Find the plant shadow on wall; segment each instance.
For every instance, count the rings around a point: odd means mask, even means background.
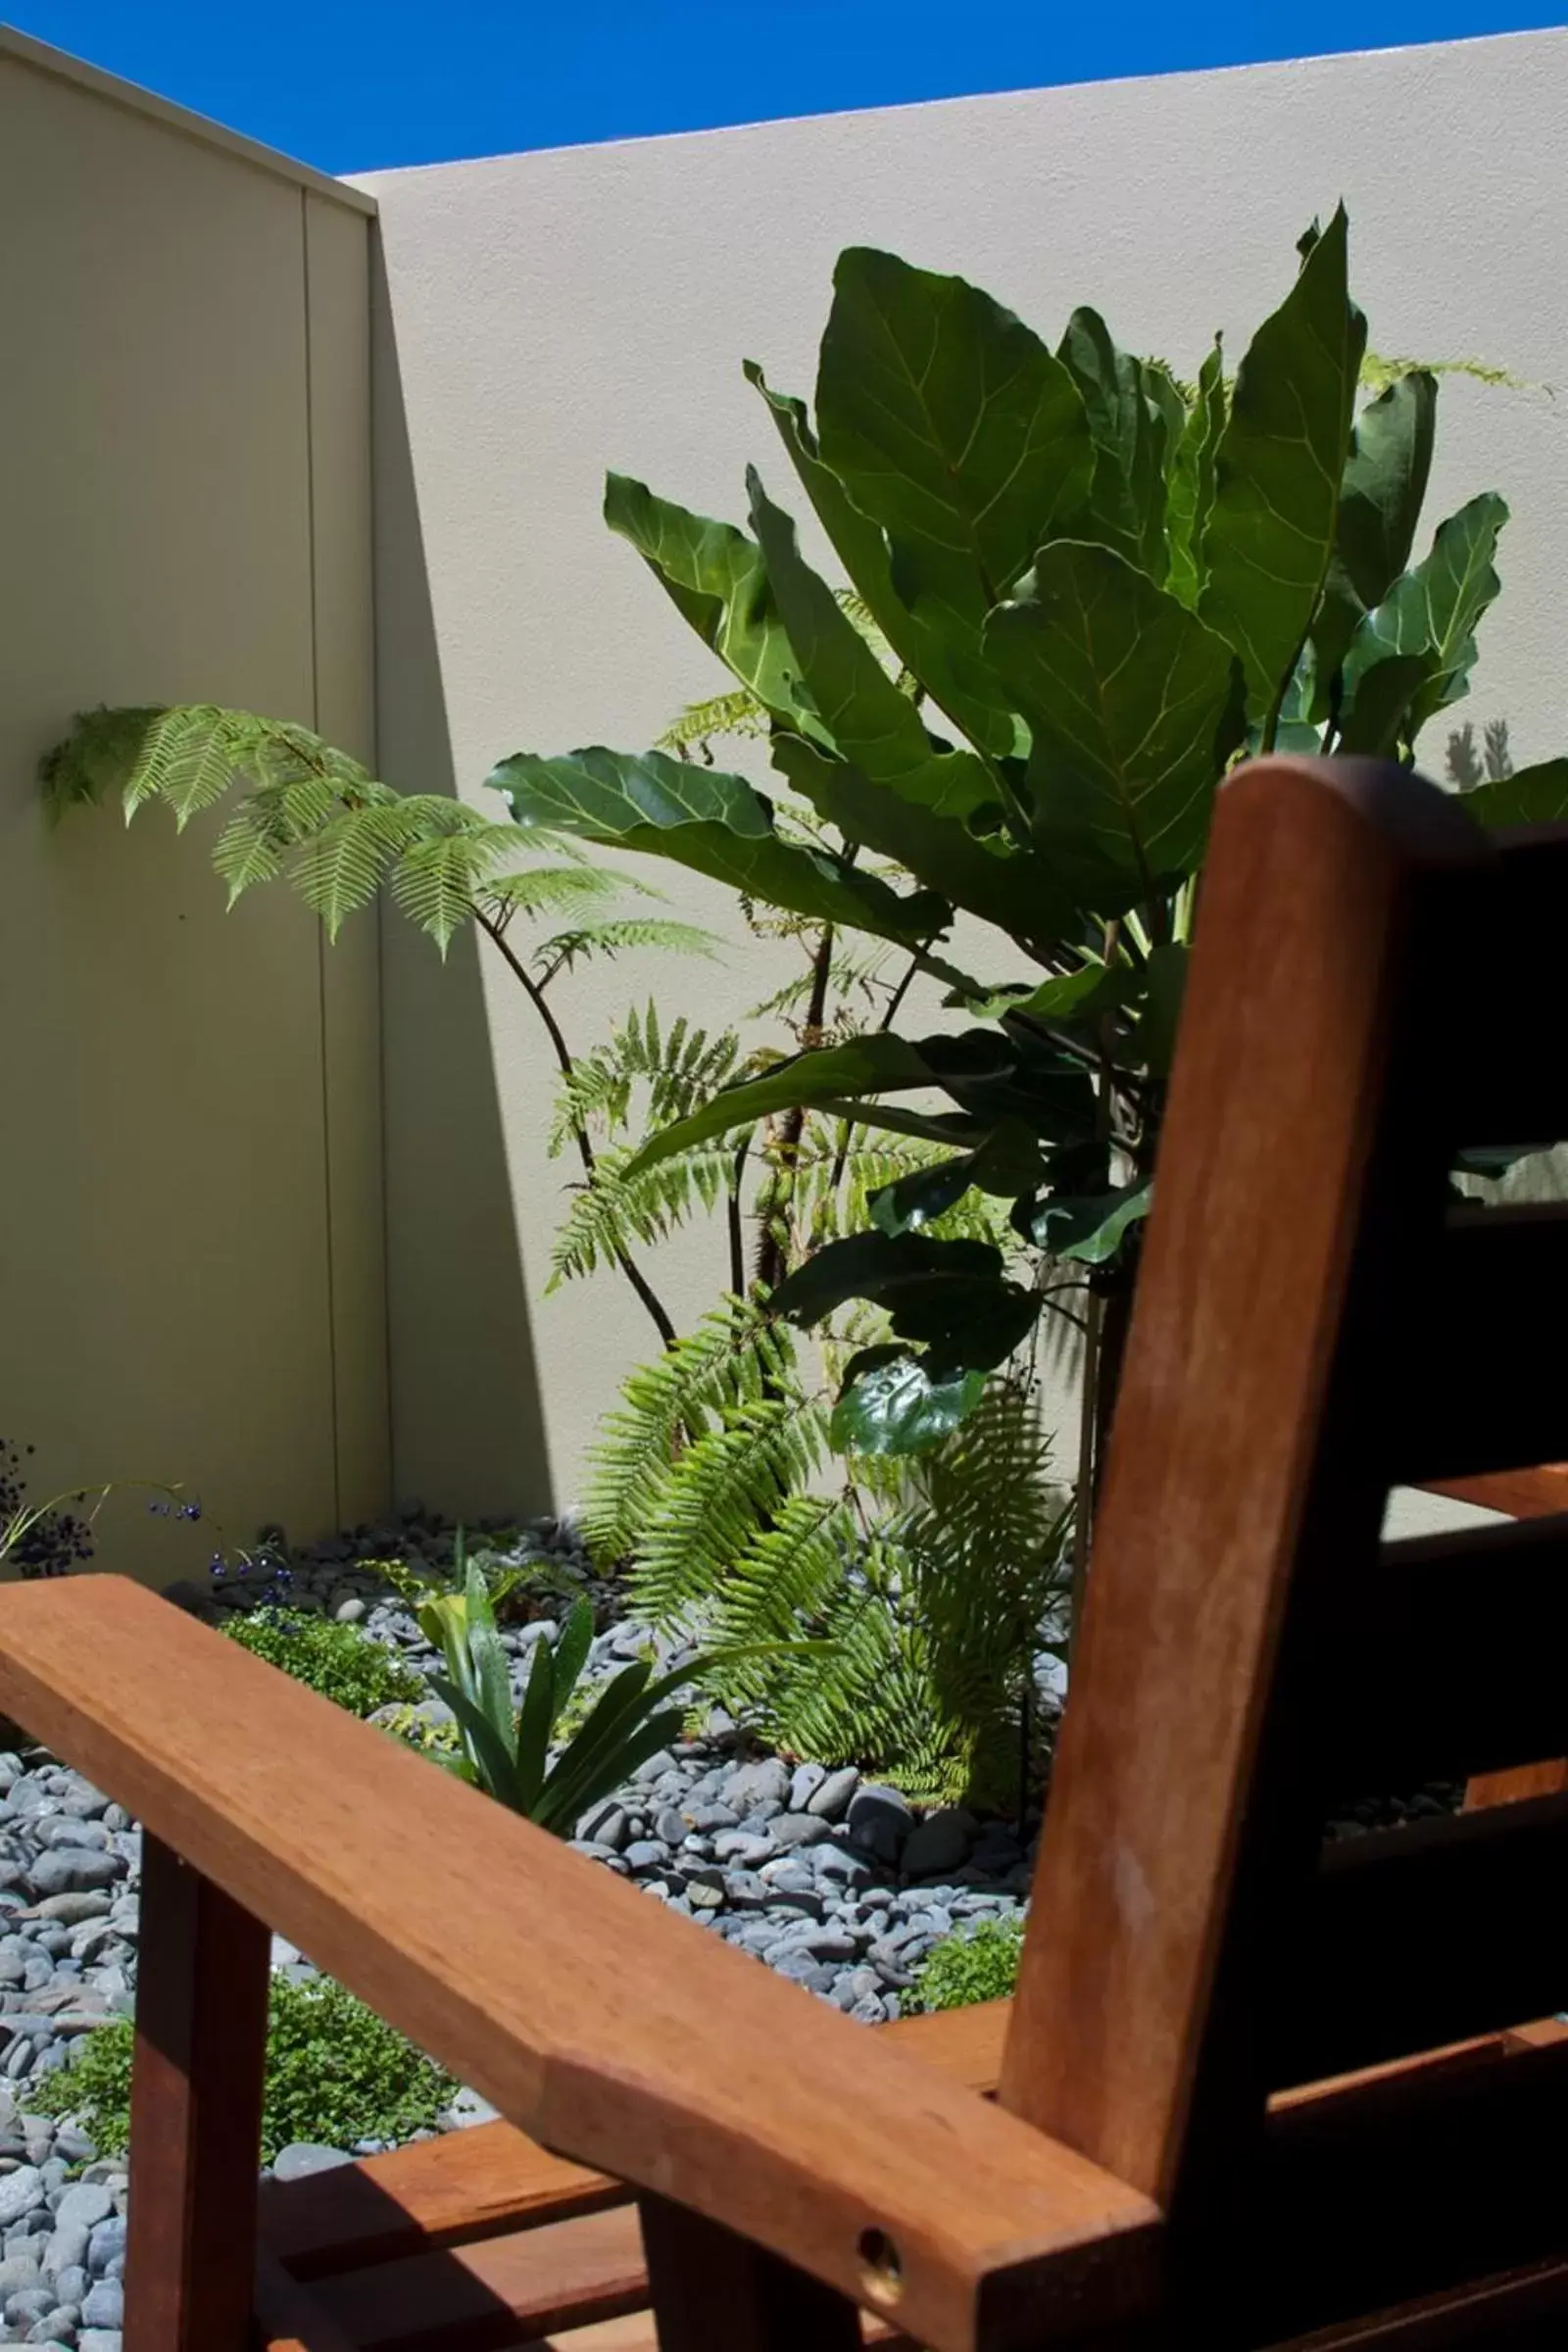
[[[493,772],[510,819],[435,795],[400,796],[302,730],[210,709],[89,714],[47,768],[53,802],[164,799],[180,821],[239,786],[216,858],[233,895],[286,871],[332,930],[382,889],[443,950],[464,924],[483,931],[550,1033],[562,1078],[556,1145],[578,1163],[578,1188],[556,1248],[558,1280],[607,1270],[635,1289],[663,1344],[606,1421],[586,1520],[600,1558],[625,1562],[633,1606],[709,1643],[708,1686],[788,1748],[870,1764],[923,1796],[1025,1794],[1035,1765],[1042,1670],[1068,1645],[1087,1568],[1094,1487],[1127,1325],[1214,789],[1248,753],[1287,750],[1411,759],[1420,729],[1466,693],[1507,508],[1483,491],[1415,549],[1437,420],[1437,371],[1369,360],[1341,214],[1302,239],[1297,280],[1230,376],[1217,340],[1194,382],[1118,348],[1097,312],[1077,310],[1054,351],[977,288],[865,250],[841,257],[811,414],[747,368],[848,582],[834,589],[801,556],[794,522],[751,472],[749,533],[610,476],[605,511],[735,682],[646,753],[515,754]],[[584,844],[667,858],[731,887],[750,922],[798,941],[799,976],[757,1013],[785,1034],[760,1049],[637,1011],[586,1054],[572,1051],[550,1003],[556,975],[585,956],[707,946],[612,892]],[[1568,760],[1522,768],[1471,745],[1453,777],[1484,823],[1564,813]],[[712,1217],[723,1297],[696,1330],[676,1335],[657,1291],[659,1246],[696,1215]],[[1040,1423],[1040,1352],[1054,1328],[1081,1339],[1082,1434],[1068,1493]],[[736,731],[765,738],[776,791],[717,764],[713,742]],[[909,1020],[912,982],[940,989],[953,1025],[923,1032]]]

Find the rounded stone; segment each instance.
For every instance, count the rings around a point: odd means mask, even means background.
[[[346,2151],[315,2143],[291,2143],[279,2151],[272,2166],[273,2178],[285,2182],[298,2180],[351,2163],[354,2158]]]

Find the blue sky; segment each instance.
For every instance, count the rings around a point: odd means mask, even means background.
[[[1315,9],[1214,3],[1202,10],[1147,0],[1070,7],[1025,0],[979,8],[970,0],[581,0],[548,8],[529,0],[9,0],[11,24],[332,172],[346,172],[981,92],[1527,29],[1560,22],[1563,0],[1321,0]]]

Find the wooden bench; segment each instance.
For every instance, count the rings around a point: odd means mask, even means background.
[[[1568,1797],[1497,1786],[1509,1802],[1323,1846],[1334,1802],[1446,1777],[1516,1775],[1567,1751],[1568,1515],[1396,1544],[1379,1540],[1390,1487],[1435,1481],[1486,1501],[1568,1442],[1553,1347],[1568,1282],[1563,1210],[1452,1211],[1444,1183],[1455,1147],[1568,1135],[1568,1077],[1553,1047],[1554,915],[1568,906],[1568,830],[1489,846],[1447,800],[1396,769],[1275,760],[1248,769],[1221,793],[1143,1272],[1103,1492],[1088,1603],[1015,2003],[867,2032],[121,1579],[74,1579],[0,1594],[0,1703],[146,1824],[125,2352],[845,2352],[877,2335],[955,2352],[1088,2347],[1561,2345],[1568,2303],[1562,2139],[1568,2037],[1548,2020],[1568,1993],[1561,1893]],[[509,2121],[255,2195],[270,1928],[274,1926],[493,2101]],[[1477,939],[1507,942],[1510,996],[1484,1027],[1467,981]],[[1544,1472],[1506,1506],[1559,1499]]]

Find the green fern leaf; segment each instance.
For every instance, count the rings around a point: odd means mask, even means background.
[[[770,1521],[792,1492],[815,1472],[825,1448],[825,1414],[799,1396],[766,1396],[726,1410],[720,1426],[706,1431],[681,1454],[678,1477],[670,1479],[642,1532],[627,1584],[633,1610],[657,1625],[672,1629],[695,1604],[705,1602],[720,1588],[737,1553]]]
[[[599,1153],[592,1181],[578,1190],[554,1241],[549,1292],[569,1279],[585,1276],[630,1252],[636,1245],[658,1245],[700,1210],[712,1211],[729,1193],[734,1169],[734,1150],[720,1143],[696,1148],[629,1177],[624,1170],[633,1153],[626,1148],[610,1148]]]
[[[487,878],[479,895],[487,910],[502,919],[514,914],[532,915],[586,908],[613,897],[622,886],[621,879],[597,866],[584,862],[560,866],[540,866]]]
[[[556,969],[569,969],[577,962],[598,955],[611,958],[622,951],[648,949],[715,958],[720,945],[712,933],[679,921],[649,918],[623,918],[583,925],[542,941],[534,953],[534,962]]]
[[[795,1342],[787,1327],[770,1323],[758,1303],[729,1298],[659,1359],[634,1371],[624,1383],[620,1404],[606,1417],[590,1460],[590,1482],[582,1512],[584,1533],[593,1556],[605,1567],[614,1567],[635,1550],[662,1498],[685,1441],[704,1432],[724,1409],[795,1388]]]
[[[394,857],[405,848],[419,819],[406,803],[398,802],[346,810],[302,844],[291,869],[293,883],[335,942],[343,921],[373,899]]]
[[[450,812],[464,804],[440,804],[449,813],[441,819],[419,808],[425,822],[436,822],[442,828],[412,842],[400,854],[390,875],[391,896],[401,911],[433,941],[444,958],[453,935],[474,915],[477,890],[488,871],[526,841],[518,827],[487,821],[475,811],[465,809],[462,820],[453,823]]]

